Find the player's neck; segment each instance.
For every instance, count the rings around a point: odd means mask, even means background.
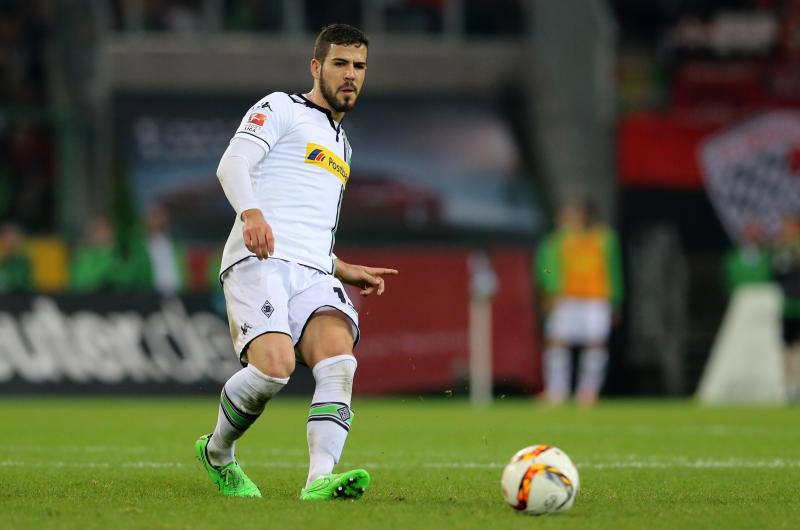
[[[331,119],[338,123],[343,119],[345,113],[334,111],[316,87],[310,90],[305,96],[311,102],[320,107],[329,111]]]

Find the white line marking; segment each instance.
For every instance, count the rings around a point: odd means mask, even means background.
[[[741,460],[737,459],[719,460],[702,459],[694,460],[678,458],[679,459],[649,460],[626,460],[602,462],[577,462],[578,469],[627,469],[632,468],[655,469],[683,468],[687,469],[740,468],[766,469],[787,468],[800,468],[800,461],[779,459],[755,460]],[[199,465],[193,462],[126,461],[120,462],[81,462],[0,460],[0,467],[70,468],[190,468]],[[365,467],[372,468],[395,469],[418,467],[433,469],[502,469],[506,463],[492,462],[429,462],[420,464],[408,463],[386,463],[375,462],[360,464]],[[274,462],[242,461],[242,466],[261,468],[307,468],[307,462]]]

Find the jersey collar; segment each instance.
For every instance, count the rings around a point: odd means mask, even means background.
[[[318,105],[311,101],[303,94],[296,94],[296,96],[300,98],[307,107],[315,109],[325,114],[332,128],[336,131],[337,137],[337,142],[341,130],[342,122],[344,118],[343,114],[342,119],[338,124],[332,119],[330,110]]]

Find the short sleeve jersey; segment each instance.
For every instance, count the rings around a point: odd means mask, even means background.
[[[257,143],[266,151],[265,157],[249,171],[255,197],[266,221],[270,224],[275,240],[273,258],[298,263],[330,274],[334,272],[333,251],[336,230],[344,190],[350,175],[351,148],[341,124],[332,119],[329,111],[313,103],[302,95],[274,92],[265,97],[248,110],[234,136]],[[225,246],[221,266],[221,274],[239,261],[254,255],[243,243],[243,221],[237,216]]]

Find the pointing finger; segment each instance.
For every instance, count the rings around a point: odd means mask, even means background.
[[[266,233],[267,243],[267,250],[269,255],[272,255],[274,252],[274,247],[275,245],[274,240],[274,236],[270,227],[268,225],[267,228]]]
[[[367,268],[367,271],[372,274],[381,275],[395,275],[399,274],[398,270],[386,268]]]

